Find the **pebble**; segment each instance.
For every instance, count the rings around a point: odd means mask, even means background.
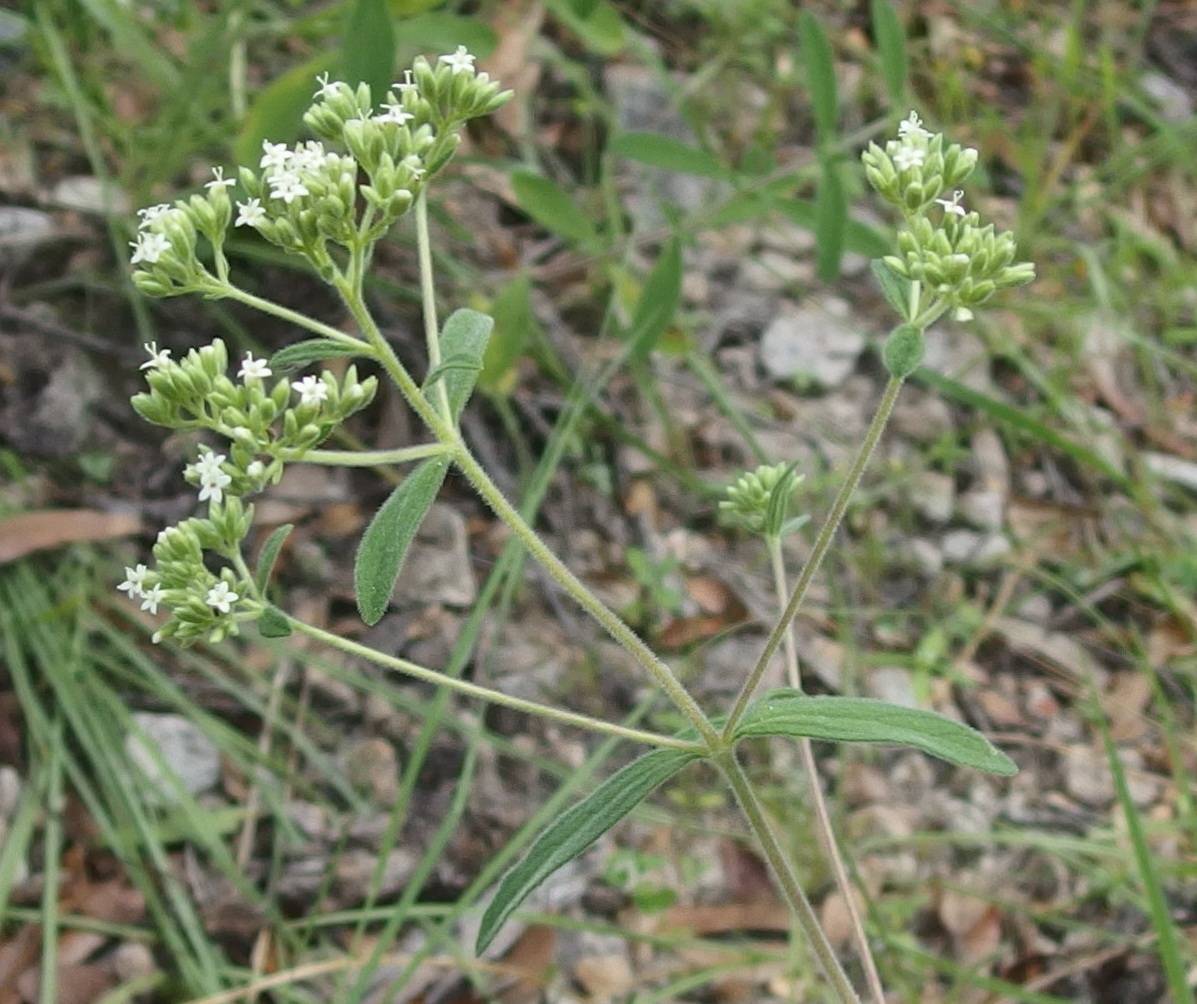
[[[981,534],[972,530],[958,529],[946,533],[942,541],[942,553],[946,564],[974,568],[987,568],[995,566],[1011,552],[1011,546],[1008,540],[1000,533]]]
[[[909,488],[911,503],[917,512],[927,521],[934,524],[946,524],[951,518],[955,504],[955,482],[953,477],[942,472],[927,470],[919,473],[912,479]]]
[[[1003,492],[986,489],[973,489],[962,494],[959,501],[959,507],[962,517],[973,526],[987,530],[999,530],[1004,524],[1006,497]]]
[[[1193,491],[1197,491],[1197,462],[1188,461],[1176,456],[1154,452],[1145,452],[1141,455],[1149,471],[1159,477]]]
[[[441,604],[453,607],[469,607],[477,595],[477,586],[469,554],[467,528],[464,518],[453,507],[439,503],[433,505],[421,526],[395,590],[394,599],[398,605],[420,605]]]
[[[35,249],[50,239],[56,230],[53,217],[39,210],[18,206],[0,206],[0,267],[13,268],[28,259]]]
[[[133,712],[132,718],[137,730],[144,734],[144,738],[135,731],[125,738],[126,755],[141,771],[147,784],[164,803],[177,803],[179,796],[173,780],[168,778],[162,764],[177,776],[183,788],[194,796],[214,788],[220,779],[220,756],[216,747],[196,724],[181,715],[140,712]]]
[[[0,766],[0,820],[10,817],[15,811],[20,799],[22,788],[21,776],[13,766]]]
[[[1114,781],[1104,754],[1097,748],[1087,745],[1070,746],[1063,755],[1064,789],[1074,799],[1092,808],[1104,808],[1112,802],[1115,796]]]
[[[925,575],[930,576],[938,575],[942,571],[944,563],[944,557],[939,547],[932,541],[923,537],[911,537],[904,539],[902,547],[903,553],[908,562]]]
[[[918,708],[918,703],[914,690],[912,674],[907,669],[900,667],[878,667],[868,672],[864,686],[869,696],[908,708]]]
[[[48,201],[55,206],[98,215],[124,216],[132,212],[128,196],[113,184],[105,182],[92,176],[71,176],[62,179],[48,192]]]
[[[841,300],[830,298],[821,304],[810,303],[801,306],[786,304],[765,330],[760,346],[761,360],[770,377],[776,380],[793,379],[808,381],[824,387],[834,387],[844,382],[853,371],[857,360],[865,345],[865,338],[852,320],[848,306]]]

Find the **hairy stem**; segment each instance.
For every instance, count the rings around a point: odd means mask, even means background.
[[[415,202],[415,217],[421,289],[422,308],[430,373],[441,363],[441,354],[428,223],[427,190],[425,186],[420,191]],[[439,411],[446,421],[451,421],[451,416],[445,381],[441,380],[437,384],[436,394]]]
[[[603,720],[512,696],[456,677],[452,677],[409,661],[383,653],[291,617],[284,615],[294,631],[310,636],[329,646],[417,679],[458,691],[470,697],[582,728],[653,746],[699,751],[704,749],[694,742],[623,726]]]
[[[818,534],[811,553],[801,572],[788,602],[768,638],[760,656],[744,683],[728,716],[723,732],[725,739],[733,735],[737,725],[806,596],[810,586],[828,551],[853,495],[887,424],[903,383],[902,378],[890,377],[864,439],[843,481],[827,517]]]
[[[229,283],[223,283],[213,290],[214,295],[232,299],[307,329],[324,337],[358,348],[368,355],[370,346],[364,342],[336,328],[269,300],[257,296]]]
[[[885,993],[854,896],[852,886],[836,838],[825,798],[822,791],[811,741],[804,737],[799,739],[800,756],[815,814],[816,826],[832,869],[837,888],[848,912],[852,933],[870,992],[876,1004],[885,1004]],[[789,592],[780,538],[771,535],[767,541],[772,566],[775,589],[779,606],[784,606]],[[791,623],[784,634],[784,651],[788,682],[793,689],[801,691],[802,687],[796,643]]]
[[[444,454],[448,450],[444,444],[436,442],[388,450],[359,451],[351,450],[329,450],[319,449],[286,451],[280,458],[289,462],[352,467],[368,467],[404,463]]]
[[[794,915],[812,947],[825,974],[842,1004],[859,1004],[859,1000],[820,924],[813,908],[802,889],[786,855],[775,835],[748,777],[733,751],[727,750],[714,758],[732,789],[778,883]]]

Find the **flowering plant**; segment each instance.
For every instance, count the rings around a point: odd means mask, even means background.
[[[790,626],[823,559],[904,383],[922,358],[924,329],[949,310],[964,318],[1001,288],[1030,280],[1033,268],[1014,261],[1014,241],[962,207],[960,190],[978,155],[929,132],[913,112],[885,148],[872,144],[863,156],[867,179],[904,219],[893,253],[874,263],[875,273],[900,322],[886,341],[882,356],[891,375],[880,404],[792,590],[788,586],[779,540],[807,522],[788,513],[799,478],[791,464],[764,465],[731,484],[720,508],[729,522],[766,540],[782,611],[728,713],[710,717],[663,660],[563,562],[509,502],[467,446],[458,424],[481,367],[492,320],[479,312],[459,309],[442,324],[437,319],[427,220],[427,188],[455,155],[465,123],[496,109],[512,95],[474,67],[474,58],[462,46],[432,62],[420,57],[376,107],[369,87],[322,78],[303,122],[319,138],[292,145],[264,142],[259,163],[227,178],[218,166],[202,194],[142,210],[131,256],[135,284],[146,295],[229,298],[275,315],[317,336],[288,346],[266,361],[246,354],[230,377],[228,351],[220,340],[175,360],[169,350],[147,345],[146,391],[133,397],[133,408],[150,423],[215,437],[183,471],[207,511],[159,533],[152,566],[129,567],[119,588],[151,614],[169,614],[153,639],[220,641],[253,620],[269,638],[301,633],[334,648],[474,697],[651,747],[548,826],[499,885],[481,921],[477,948],[485,950],[504,921],[549,873],[580,853],[664,781],[695,760],[710,760],[724,775],[839,1000],[854,1001],[856,993],[821,928],[736,753],[738,742],[757,735],[799,739],[823,844],[848,905],[854,902],[818,784],[809,739],[901,743],[955,763],[1008,775],[1016,768],[975,730],[939,716],[878,701],[804,695]],[[272,533],[253,572],[242,555],[255,513],[249,498],[276,482],[290,463],[416,464],[367,526],[355,558],[355,583],[360,614],[371,625],[383,616],[412,540],[451,466],[456,467],[551,577],[627,651],[684,715],[689,727],[674,735],[641,730],[510,695],[363,646],[292,617],[266,599],[273,563],[289,527]],[[417,382],[381,333],[365,302],[362,283],[377,241],[414,209],[428,359],[424,379]],[[336,291],[358,329],[352,335],[245,291],[232,282],[223,243],[230,227],[245,227],[307,264]],[[382,371],[430,433],[431,440],[395,450],[338,451],[321,448],[339,426],[374,400],[378,376],[359,377],[356,362],[337,377],[327,370],[296,377],[296,372],[333,357],[349,357]],[[756,700],[756,691],[772,658],[784,644],[790,687]],[[854,916],[857,946],[873,998],[884,999],[863,927]]]

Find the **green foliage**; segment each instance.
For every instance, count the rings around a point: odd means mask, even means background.
[[[504,877],[483,916],[477,937],[476,950],[480,955],[488,947],[503,924],[531,892],[556,870],[578,856],[613,826],[624,818],[657,787],[697,758],[698,754],[682,750],[660,749],[643,756],[609,777],[586,798],[562,814],[542,831],[523,858]]]
[[[903,324],[894,329],[887,338],[882,351],[884,364],[891,376],[902,379],[909,377],[920,366],[925,350],[925,342],[923,330],[914,324]]]
[[[670,324],[680,304],[682,276],[681,246],[675,237],[665,244],[652,271],[646,279],[625,339],[632,347],[632,358],[643,360],[651,353]]]
[[[520,275],[504,286],[495,299],[491,308],[494,316],[494,331],[487,345],[483,360],[482,370],[478,378],[479,385],[485,393],[498,396],[509,394],[514,380],[516,365],[531,340],[539,331],[539,325],[533,312],[531,300],[532,284],[527,275]]]
[[[413,469],[382,505],[369,524],[359,544],[354,567],[355,590],[360,616],[369,626],[377,623],[384,614],[410,547],[447,474],[449,461],[441,456],[427,459]]]
[[[494,324],[493,318],[474,310],[462,308],[454,312],[445,322],[440,335],[441,346],[446,362],[456,358],[463,364],[446,372],[443,377],[453,420],[458,419],[473,390],[483,366],[486,351]]]
[[[342,46],[343,79],[352,87],[362,81],[369,86],[374,95],[384,94],[392,79],[395,55],[395,31],[387,0],[353,0]]]
[[[294,528],[294,524],[284,524],[274,529],[263,545],[259,556],[254,576],[254,580],[259,592],[264,593],[269,585],[277,559],[287,539]]]
[[[547,177],[527,170],[518,170],[512,174],[512,184],[519,207],[538,224],[568,240],[584,245],[594,244],[597,239],[597,233],[587,214],[581,211],[571,196]]]
[[[274,639],[290,636],[292,631],[289,621],[283,613],[273,606],[267,606],[263,611],[257,622],[258,629],[262,637]]]
[[[837,133],[838,102],[832,46],[819,19],[810,10],[802,10],[798,25],[800,50],[805,69],[807,86],[810,94],[812,110],[815,118],[818,141],[824,146],[833,142]]]
[[[271,369],[281,373],[299,370],[317,362],[332,358],[344,358],[362,355],[362,350],[348,343],[331,339],[311,339],[292,344],[274,353],[270,358],[269,365]]]
[[[627,43],[627,30],[617,8],[607,0],[586,0],[582,4],[576,0],[547,0],[546,6],[561,23],[568,27],[589,50],[600,56],[611,57],[624,49]]]
[[[761,736],[791,736],[842,742],[884,743],[909,746],[952,763],[1006,776],[1016,773],[1016,765],[976,730],[932,712],[909,708],[873,699],[826,696],[809,696],[793,690],[781,689],[766,695],[748,709],[735,731],[737,739]]]
[[[890,102],[897,109],[904,109],[905,92],[907,83],[907,58],[905,42],[905,32],[893,0],[871,0],[871,17],[873,34]]]
[[[329,52],[320,54],[288,70],[262,89],[254,98],[234,144],[234,154],[240,163],[257,163],[264,141],[285,142],[299,135],[304,114],[311,102],[314,82],[319,74],[329,71],[336,64],[337,54]]]
[[[886,300],[898,315],[907,321],[911,319],[911,281],[895,272],[881,258],[873,258],[870,264],[872,272]]]
[[[838,275],[845,242],[848,217],[847,201],[837,166],[831,158],[825,157],[823,161],[815,208],[816,261],[819,277],[824,281],[834,280]]]
[[[728,178],[732,173],[708,152],[671,137],[656,133],[640,132],[625,132],[617,135],[610,141],[607,148],[609,153],[665,170],[681,173],[714,178]]]

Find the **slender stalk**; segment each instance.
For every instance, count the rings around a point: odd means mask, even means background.
[[[802,889],[785,853],[765,816],[764,810],[742,766],[732,750],[727,750],[714,758],[731,787],[793,913],[812,947],[825,974],[840,1001],[846,1004],[859,1004],[859,1000],[821,926],[813,908]]]
[[[311,318],[301,313],[251,293],[229,283],[222,283],[214,291],[215,295],[238,301],[265,313],[268,313],[330,339],[359,348],[365,354],[369,354],[370,346],[366,343],[329,325]]]
[[[798,611],[827,553],[854,493],[891,415],[903,382],[902,378],[890,377],[865,437],[842,484],[785,608],[770,634],[760,656],[744,683],[728,716],[723,732],[724,739],[730,738]]]
[[[471,697],[582,728],[653,746],[699,751],[706,751],[694,742],[624,726],[520,698],[454,677],[379,651],[311,625],[284,614],[293,630],[311,637],[331,647],[427,682],[452,689]]]
[[[444,454],[447,450],[445,445],[438,442],[387,450],[362,451],[348,450],[326,450],[320,449],[287,451],[281,457],[288,462],[353,467],[366,467],[404,463]]]
[[[848,912],[852,933],[870,992],[876,1004],[885,1004],[885,993],[853,893],[853,889],[838,845],[821,785],[811,741],[803,736],[799,741],[800,756],[815,813],[816,826],[832,869],[837,888]],[[789,592],[780,538],[771,535],[767,540],[773,573],[775,589],[779,606],[784,606]],[[784,637],[784,650],[788,681],[793,689],[801,691],[802,687],[796,642],[791,622],[787,627]]]
[[[429,232],[426,187],[422,187],[417,197],[415,207],[415,218],[419,267],[421,282],[422,308],[430,373],[441,363],[441,353],[439,337],[440,332],[437,314]],[[441,414],[448,421],[452,420],[445,382],[441,379],[436,386],[437,404]]]

